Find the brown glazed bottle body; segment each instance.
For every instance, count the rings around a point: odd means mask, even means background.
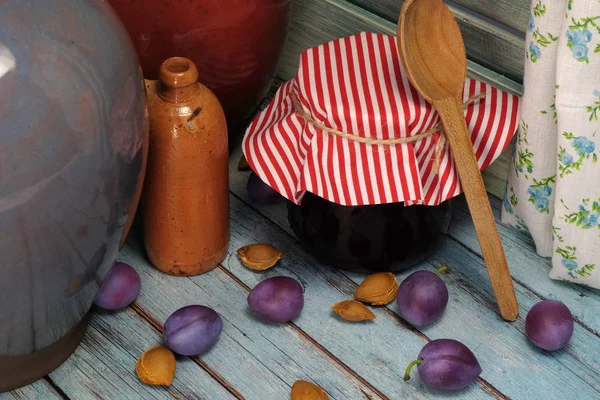
[[[159,81],[147,81],[148,105],[150,124],[150,141],[146,179],[142,199],[142,211],[145,248],[150,260],[155,267],[164,272],[175,275],[195,275],[204,273],[214,268],[224,259],[227,252],[230,238],[228,172],[228,143],[226,121],[222,107],[212,91],[198,82],[198,72],[193,62],[185,58],[176,57],[165,60],[159,71]]]

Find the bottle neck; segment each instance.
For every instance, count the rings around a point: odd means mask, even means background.
[[[159,81],[158,94],[164,101],[175,103],[185,102],[190,100],[199,95],[202,87],[198,82],[198,72],[196,67],[192,61],[186,58],[180,57],[174,57],[164,61],[159,70]]]
[[[170,87],[165,85],[159,81],[159,85],[158,92],[159,97],[165,101],[172,103],[177,103],[186,102],[191,100],[199,95],[201,91],[201,86],[199,83],[195,83],[189,86],[176,88]]]

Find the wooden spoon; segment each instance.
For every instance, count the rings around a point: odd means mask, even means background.
[[[403,5],[398,26],[398,45],[402,62],[412,84],[418,91],[439,113],[444,127],[444,131],[450,146],[461,183],[471,213],[491,282],[498,304],[500,313],[505,320],[512,321],[516,320],[518,313],[518,305],[511,276],[474,151],[464,115],[462,101],[463,90],[466,78],[466,54],[461,34],[454,16],[442,0],[407,0]]]

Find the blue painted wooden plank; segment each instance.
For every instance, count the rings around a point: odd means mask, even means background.
[[[430,261],[430,270],[443,263],[447,263],[452,267],[453,273],[442,276],[450,286],[451,296],[461,304],[451,303],[444,319],[437,324],[422,330],[427,335],[437,336],[450,333],[455,337],[469,341],[483,352],[494,352],[501,362],[490,365],[488,371],[493,370],[489,380],[511,398],[539,398],[543,392],[542,398],[564,398],[572,392],[572,388],[577,387],[579,398],[600,399],[600,363],[596,355],[600,350],[600,339],[595,335],[580,325],[576,323],[573,339],[565,350],[551,353],[540,350],[531,345],[525,336],[524,323],[527,311],[541,299],[521,285],[515,285],[519,304],[520,314],[517,321],[509,324],[501,320],[496,310],[496,305],[486,269],[482,259],[451,238],[445,238],[439,249]],[[457,327],[451,316],[460,313],[476,313],[479,318],[472,318],[468,328]],[[515,374],[519,369],[521,374],[535,374],[538,386],[532,386],[528,380]],[[503,386],[495,381],[502,375],[504,379],[510,380],[510,385]],[[454,287],[462,286],[466,293],[461,295]]]
[[[550,259],[541,257],[536,254],[533,245],[533,241],[529,235],[517,231],[500,223],[500,213],[501,201],[490,196],[490,200],[505,250],[511,273],[516,280],[539,296],[545,298],[559,299],[565,303],[579,320],[597,334],[600,333],[600,291],[569,283],[552,280],[548,276],[551,266]],[[479,243],[475,234],[471,218],[466,208],[464,200],[459,200],[454,219],[451,226],[450,235],[476,253],[481,254]]]
[[[501,24],[496,23],[453,2],[445,2],[454,14],[462,34],[467,55],[470,59],[495,71],[508,76],[513,80],[522,81],[524,64],[524,34],[513,29],[508,29]],[[383,17],[392,22],[397,23],[404,0],[349,0],[350,2],[365,8],[371,12]],[[480,3],[490,3],[493,1],[489,0]],[[529,8],[527,4],[527,12]]]
[[[394,17],[389,20],[369,12],[362,8],[343,0],[304,0],[294,2],[289,34],[279,70],[278,75],[284,79],[289,79],[295,75],[299,61],[298,57],[303,50],[331,40],[365,31],[396,35],[396,25],[399,13],[393,12]],[[491,27],[483,21],[463,15],[459,9],[454,11],[459,19],[468,51],[474,57],[468,64],[469,71],[475,71],[477,75],[485,75],[488,81],[503,89],[520,92],[522,87],[514,79],[521,80],[524,62],[524,48],[523,39],[510,33]],[[379,2],[384,10],[391,10],[390,6]],[[399,9],[399,2],[393,7]]]
[[[79,399],[86,400],[91,398],[114,399],[170,399],[174,398],[197,399],[229,399],[234,398],[227,390],[197,364],[185,357],[178,359],[176,377],[173,383],[169,388],[147,385],[139,380],[135,371],[136,362],[143,352],[161,342],[160,334],[130,308],[117,312],[104,312],[94,309],[88,330],[81,345],[67,361],[50,375],[55,384],[71,399]]]
[[[567,368],[573,371],[578,371],[573,375],[580,375],[584,385],[591,385],[594,389],[592,390],[598,390],[600,379],[598,375],[599,368],[594,355],[599,353],[597,353],[600,342],[597,337],[591,334],[580,326],[577,326],[575,336],[566,352],[561,352],[559,356],[560,360],[559,363],[552,365],[560,371],[563,368]],[[479,296],[478,298],[483,301],[483,304],[476,302],[465,310],[463,305],[460,306],[463,311],[468,313],[472,313],[480,319],[485,318],[493,319],[494,324],[506,329],[505,323],[499,319],[495,309],[495,304],[494,299],[490,292],[486,292],[488,297]],[[526,312],[539,298],[525,288],[523,288],[517,285],[521,309],[521,318],[518,323],[520,324],[519,331],[521,334],[519,346],[516,346],[517,352],[521,351],[518,347],[533,350],[523,335],[522,320]],[[268,216],[274,220],[278,221],[285,230],[289,231],[284,209],[281,205],[271,206],[263,206],[252,204],[258,207],[261,213]],[[492,384],[505,393],[508,391],[504,388],[518,387],[521,389],[527,389],[527,380],[521,378],[520,382],[526,386],[522,388],[518,385],[514,385],[512,381],[503,381],[503,385],[496,382],[491,378],[488,378]],[[481,285],[489,288],[489,282],[483,264],[477,265],[482,274],[482,279],[476,284],[466,285],[466,291],[469,291],[469,286],[479,287]],[[463,273],[462,260],[465,256],[465,252],[456,251],[456,269]],[[551,378],[549,378],[549,382],[558,382],[559,388],[568,380],[563,378],[562,374],[558,374]],[[535,256],[530,243],[522,247],[521,251],[527,252],[530,257]],[[237,186],[237,191],[236,188],[235,181],[242,181],[244,179],[236,179],[232,186],[237,193],[241,196],[245,196],[244,191]],[[530,363],[537,364],[536,360],[521,359],[517,361],[523,365]],[[528,392],[526,390],[511,393],[513,397],[520,398],[519,393],[527,394]],[[534,354],[534,357],[539,357],[543,360],[551,357],[545,354]],[[495,332],[488,331],[484,334],[480,333],[480,337],[493,336]],[[450,262],[445,257],[438,254],[439,258],[439,262]],[[510,352],[508,357],[502,354],[495,354],[501,359],[510,359]],[[439,333],[436,331],[432,338],[444,336],[444,332]],[[468,265],[474,265],[482,260],[476,258]],[[580,296],[576,293],[569,293],[571,298],[576,298]],[[362,277],[359,275],[353,277],[356,282],[360,281]],[[505,370],[497,371],[499,376],[505,374]],[[469,282],[471,277],[461,279],[465,282]],[[464,336],[468,338],[473,334],[469,332]],[[498,364],[497,361],[492,361],[491,366]],[[511,379],[518,379],[518,373],[516,378],[513,376],[507,378]],[[527,375],[528,370],[526,369],[521,373]],[[535,388],[542,387],[544,382],[540,382],[540,385]],[[591,396],[595,393],[593,391],[586,396]],[[506,349],[504,345],[504,351],[512,351]],[[524,299],[521,293],[526,294]],[[546,279],[545,274],[542,279]],[[532,275],[532,280],[536,277]],[[487,326],[483,324],[483,329]],[[547,398],[557,398],[551,396]],[[485,312],[483,316],[480,313]],[[463,316],[464,319],[469,316]],[[560,394],[560,390],[556,393]]]
[[[294,323],[342,362],[348,366],[391,399],[410,398],[427,398],[437,395],[423,388],[421,380],[412,380],[407,383],[402,380],[405,366],[414,359],[425,343],[424,339],[411,330],[404,327],[384,308],[373,308],[377,317],[372,323],[354,324],[343,321],[335,317],[329,308],[338,301],[352,298],[356,285],[348,279],[339,271],[320,265],[304,252],[290,236],[281,232],[276,226],[235,198],[231,198],[231,210],[232,230],[230,250],[230,257],[222,264],[237,277],[250,287],[254,287],[257,283],[270,276],[281,275],[291,276],[300,281],[305,289],[305,307],[301,316]],[[258,273],[242,266],[234,251],[244,245],[259,242],[273,243],[283,251],[282,261],[273,269]],[[460,398],[480,398],[494,395],[477,383],[471,389],[460,394]]]
[[[451,277],[449,289],[452,301],[443,319],[422,332],[432,339],[446,337],[462,340],[474,350],[484,367],[483,378],[500,391],[514,398],[536,398],[542,394],[556,399],[567,398],[572,392],[573,385],[577,385],[580,398],[592,399],[600,397],[598,369],[590,350],[600,346],[598,338],[586,331],[578,328],[577,333],[581,339],[573,342],[570,351],[554,355],[561,358],[560,362],[532,348],[520,328],[525,309],[539,299],[525,289],[518,287],[522,316],[517,324],[509,324],[499,318],[493,296],[488,292],[489,280],[481,259],[458,245],[451,251],[448,247],[456,242],[448,238],[433,258],[440,263],[447,262],[456,267]],[[279,247],[285,253],[278,267],[259,275],[244,269],[236,258],[230,258],[228,268],[251,288],[265,275],[290,274],[307,279],[317,273],[327,280],[325,287],[318,287],[319,297],[326,297],[326,287],[333,286],[344,295],[336,299],[349,298],[356,286],[347,284],[335,277],[338,273],[307,257],[296,241],[284,234],[278,234],[279,228],[271,226],[270,222],[235,204],[238,200],[233,200],[232,219],[250,219],[242,233],[243,240],[237,244],[239,232],[233,235],[232,242],[235,247],[248,243],[266,241]],[[372,335],[363,336],[363,340],[370,339],[367,346],[376,346],[366,351],[378,353],[383,363],[397,367],[410,361],[410,357],[398,355],[392,360],[386,357],[394,351],[386,346],[395,340],[388,334],[395,329],[384,324]],[[335,326],[336,330],[326,330],[314,328],[303,322],[301,317],[297,324],[333,353],[342,352],[340,341],[330,339],[332,333],[345,332],[332,321],[327,326]],[[368,370],[360,374],[372,383],[378,379],[387,380],[377,385],[385,391],[400,380],[390,373],[383,375],[380,370],[374,378]],[[365,277],[358,274],[345,274],[357,284]],[[533,369],[538,385],[532,386],[530,380]],[[580,376],[585,369],[589,374],[587,378]],[[404,330],[396,328],[398,336]],[[404,278],[405,274],[399,274],[399,279]],[[389,309],[396,310],[393,303]],[[348,331],[349,337],[343,341],[352,340]],[[284,208],[278,207],[281,212],[285,212]],[[328,298],[330,304],[334,298]]]
[[[424,344],[424,340],[412,331],[401,325],[385,308],[373,308],[377,317],[373,323],[361,324],[353,324],[338,320],[330,310],[331,305],[340,300],[352,298],[356,285],[338,271],[320,265],[304,252],[290,236],[281,233],[278,228],[262,217],[255,214],[247,207],[241,204],[239,200],[232,198],[232,218],[235,228],[232,232],[231,249],[232,255],[224,265],[251,288],[267,277],[281,274],[296,278],[304,285],[306,292],[306,304],[303,313],[295,323],[335,356],[392,399],[407,398],[430,397],[432,393],[424,389],[420,380],[412,380],[407,383],[403,382],[403,369],[418,353]],[[242,267],[234,252],[238,247],[255,242],[264,242],[273,243],[283,251],[283,259],[277,267],[262,273],[257,273]],[[479,385],[474,385],[472,389],[461,394],[461,398],[478,398],[491,395],[486,389]]]
[[[279,400],[289,397],[291,386],[296,379],[305,379],[321,385],[329,394],[332,399],[348,399],[379,398],[379,396],[296,329],[288,325],[276,325],[264,323],[256,318],[249,312],[247,304],[248,291],[222,270],[218,269],[194,278],[168,276],[150,266],[143,256],[142,245],[131,239],[120,255],[120,259],[132,265],[141,274],[143,291],[137,301],[144,314],[160,322],[165,320],[177,308],[191,304],[202,304],[214,308],[224,319],[224,328],[218,343],[200,359],[232,385],[245,399],[268,400]],[[318,324],[324,327],[323,322],[329,322],[328,308],[324,308],[320,314],[314,313],[314,319],[318,318]],[[323,305],[315,295],[307,296],[309,310],[316,301],[322,310]],[[238,222],[234,219],[232,229],[234,237],[242,229],[240,225],[249,220]],[[313,280],[318,280],[319,276],[313,276]]]
[[[529,8],[530,0],[455,0],[447,2],[468,12],[481,15],[481,17],[489,19],[491,24],[498,25],[504,25],[508,28],[511,28],[517,32],[526,32],[528,27],[529,17]]]
[[[526,32],[528,28],[528,22],[530,11],[530,0],[455,0],[448,3],[455,3],[467,10],[481,15],[490,19],[492,23],[497,22],[513,29],[519,32]]]
[[[11,399],[28,400],[38,399],[51,400],[61,400],[62,398],[59,394],[48,382],[43,379],[41,379],[27,386],[20,388],[9,393],[4,393],[0,394],[0,400],[7,400]]]

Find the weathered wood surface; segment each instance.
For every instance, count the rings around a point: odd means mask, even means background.
[[[333,39],[366,31],[396,35],[396,26],[400,12],[402,1],[392,0],[352,0],[361,6],[342,0],[304,0],[293,3],[293,17],[283,64],[284,71],[293,71],[293,66],[297,61],[292,57],[298,53],[298,48],[303,49]],[[489,69],[492,76],[492,71],[513,81],[522,82],[525,51],[523,38],[516,34],[497,27],[482,19],[469,14],[458,8],[451,7],[460,26],[469,59]]]
[[[492,195],[498,198],[503,198],[506,191],[509,167],[512,161],[512,155],[515,144],[515,140],[513,140],[504,152],[486,169],[481,172],[486,186],[486,190]]]
[[[376,319],[372,323],[354,324],[338,320],[330,310],[331,305],[341,300],[353,298],[357,284],[341,272],[320,264],[304,252],[294,238],[284,233],[269,220],[255,212],[235,197],[231,198],[233,226],[230,251],[232,255],[223,266],[250,288],[267,277],[285,275],[299,280],[305,288],[305,306],[302,315],[293,323],[322,346],[330,353],[390,399],[413,398],[430,398],[433,394],[424,388],[418,378],[403,383],[404,367],[414,359],[424,344],[424,337],[401,321],[385,307],[375,308]],[[242,266],[233,250],[248,244],[262,242],[272,243],[284,253],[278,266],[258,274]],[[487,394],[487,384],[481,383],[468,391],[460,393],[461,398],[480,398]]]
[[[154,327],[131,308],[116,312],[104,312],[94,308],[89,328],[81,345],[71,357],[59,368],[50,374],[50,379],[71,399],[170,399],[174,398],[185,399],[226,399],[235,398],[218,382],[195,362],[184,357],[178,359],[176,378],[169,389],[142,384],[135,373],[135,363],[143,352],[161,342],[161,335]],[[143,293],[149,292],[147,286],[143,283]]]
[[[527,30],[530,4],[530,0],[497,0],[493,1],[471,0],[443,0],[455,11],[460,10],[463,17],[463,22],[467,25],[474,25],[468,29],[475,34],[482,29],[489,32],[494,32],[495,29],[511,30],[516,33],[522,33]],[[378,15],[393,19],[394,14],[404,2],[403,0],[348,0]],[[482,20],[487,24],[482,27],[473,23],[469,16],[473,17],[477,20]],[[482,39],[480,43],[485,44]]]
[[[32,400],[36,399],[53,400],[59,400],[63,398],[51,385],[47,380],[43,379],[32,384],[8,393],[0,394],[0,400],[8,400],[12,399],[19,400]]]
[[[135,241],[122,250],[121,260],[131,264],[141,274],[144,290],[137,301],[139,309],[145,317],[160,324],[173,312],[180,307],[191,304],[202,304],[214,308],[223,318],[224,328],[218,343],[213,349],[198,359],[222,377],[245,399],[282,399],[288,397],[292,385],[296,379],[309,379],[322,385],[334,399],[359,399],[367,394],[373,398],[377,398],[371,389],[324,352],[301,331],[289,325],[277,325],[264,323],[253,316],[247,306],[247,289],[221,268],[201,276],[190,278],[168,276],[151,267],[141,255],[141,245]],[[235,238],[243,225],[250,221],[246,218],[242,220],[232,220],[232,233]],[[306,294],[307,303],[320,302],[319,296]],[[236,246],[235,240],[230,247],[230,258],[234,257]],[[326,307],[325,315],[320,321],[328,321],[328,312]],[[315,319],[320,316],[313,313]]]
[[[490,19],[491,24],[501,24],[511,28],[519,32],[524,32],[527,30],[530,5],[530,0],[496,0],[492,1],[470,0],[453,0],[446,3],[454,3],[458,6],[464,7],[465,9]]]
[[[292,19],[286,46],[279,65],[278,76],[285,80],[293,78],[297,72],[300,54],[306,49],[322,44],[329,41],[366,31],[391,35],[396,35],[397,18],[400,10],[394,20],[388,20],[369,12],[362,8],[342,0],[305,0],[293,3]],[[507,77],[504,70],[499,73],[470,61],[468,61],[469,75],[477,79],[485,80],[503,90],[518,94],[522,93],[522,85]],[[521,50],[521,59],[524,55],[524,49]]]
[[[524,63],[524,35],[512,30],[507,30],[499,24],[470,11],[471,10],[448,1],[446,3],[452,11],[456,18],[464,39],[465,47],[469,59],[506,76],[516,81],[522,82]],[[394,23],[398,21],[400,10],[404,2],[403,0],[349,0],[353,3]],[[479,2],[479,11],[489,6],[489,2]]]
[[[75,355],[49,377],[67,398],[180,398],[221,399],[238,398],[276,400],[287,398],[292,382],[297,379],[310,379],[323,386],[334,399],[363,399],[440,398],[448,395],[426,389],[416,374],[409,382],[401,381],[404,367],[428,340],[445,337],[461,340],[473,349],[483,366],[482,379],[467,389],[450,396],[468,399],[495,398],[594,399],[600,398],[600,367],[596,356],[600,351],[600,340],[596,334],[598,293],[548,280],[542,258],[537,260],[531,242],[521,234],[500,226],[513,272],[521,308],[520,319],[512,325],[502,321],[497,313],[486,272],[477,248],[465,205],[458,202],[452,231],[433,258],[419,267],[432,270],[443,261],[451,266],[451,272],[442,276],[448,285],[451,301],[443,318],[425,329],[415,330],[398,318],[395,304],[374,309],[377,319],[368,323],[354,324],[342,321],[329,310],[336,301],[350,298],[364,275],[345,273],[321,265],[304,252],[297,241],[289,232],[283,204],[260,206],[248,200],[244,186],[248,175],[231,168],[232,237],[229,256],[220,268],[205,275],[191,278],[172,277],[161,273],[149,265],[137,239],[132,237],[119,258],[133,265],[142,276],[142,293],[133,307],[119,312],[94,312],[89,332]],[[211,351],[199,358],[179,357],[176,381],[170,389],[150,387],[139,382],[134,371],[135,362],[143,351],[160,342],[162,321],[178,307],[193,303],[211,305],[224,317],[225,327],[220,340]],[[280,274],[295,277],[305,286],[307,306],[295,323],[276,326],[259,321],[247,310],[246,297],[249,289],[265,278]],[[556,297],[567,303],[578,320],[573,339],[566,350],[553,353],[539,351],[529,344],[523,332],[523,323],[527,309],[544,297]],[[269,242],[283,250],[283,258],[275,268],[261,273],[243,268],[235,254],[237,247],[253,242]],[[45,380],[11,394],[55,398],[59,395]],[[408,276],[406,272],[398,275],[399,281]],[[494,209],[498,212],[499,202],[493,200]]]
[[[513,229],[501,224],[500,217],[501,200],[491,197],[490,200],[504,245],[512,275],[516,281],[538,297],[559,299],[567,305],[583,326],[587,326],[589,330],[597,335],[600,334],[600,291],[571,283],[552,280],[547,277],[551,267],[550,259],[541,257],[535,253],[533,239],[527,234],[517,232]],[[469,213],[461,200],[455,214],[449,235],[470,251],[480,254],[479,244],[475,235]]]
[[[551,354],[539,351],[530,345],[524,334],[523,321],[531,306],[545,297],[537,294],[535,289],[524,286],[517,280],[515,284],[520,304],[520,315],[518,321],[512,324],[505,323],[498,315],[488,276],[480,255],[460,243],[463,236],[474,237],[474,233],[467,234],[463,232],[474,228],[464,228],[465,220],[460,218],[460,206],[463,214],[467,213],[465,205],[459,202],[458,217],[454,225],[454,232],[463,229],[462,236],[448,236],[430,262],[422,266],[432,270],[442,263],[448,263],[454,271],[444,276],[452,299],[443,319],[420,332],[430,339],[448,337],[463,341],[475,349],[484,369],[483,378],[498,391],[512,398],[540,398],[542,388],[546,398],[572,398],[573,388],[577,387],[580,398],[600,398],[600,383],[599,366],[595,355],[600,342],[598,337],[581,323],[577,324],[575,338],[566,350]],[[232,191],[279,225],[284,231],[289,231],[284,207],[280,204],[275,206],[260,206],[252,203],[232,179]],[[569,291],[565,290],[559,298],[569,304],[574,315],[579,319],[586,315],[577,304],[579,296],[579,289]],[[554,285],[547,276],[547,271],[530,273],[539,282],[544,282]],[[357,284],[363,279],[363,275],[343,273]],[[530,258],[535,255],[530,243],[519,250],[528,253]],[[536,386],[522,377],[535,374]],[[283,249],[284,235],[276,242]],[[524,271],[528,269],[528,263],[522,263],[519,267]],[[514,231],[503,230],[505,235],[516,235]],[[594,296],[590,305],[600,300],[600,296]],[[388,308],[395,313],[395,305],[391,304]],[[398,274],[399,281],[408,273]],[[283,251],[289,256],[293,250]],[[326,338],[316,337],[320,342]],[[514,270],[520,269],[511,263]]]

